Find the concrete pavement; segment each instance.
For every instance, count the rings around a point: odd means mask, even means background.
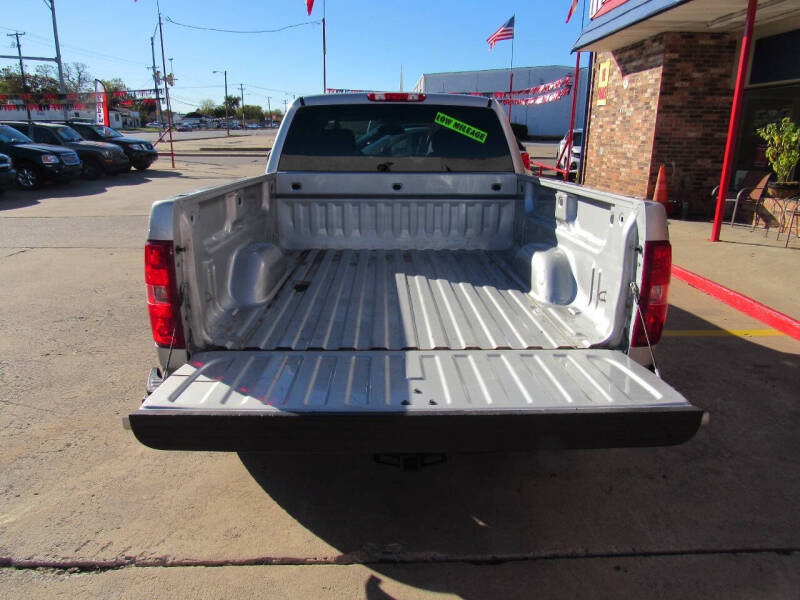
[[[673,263],[753,298],[796,319],[800,319],[800,303],[797,290],[800,290],[800,270],[798,266],[800,258],[800,240],[792,236],[788,249],[784,247],[786,232],[776,241],[777,230],[773,228],[766,232],[761,227],[751,232],[750,228],[739,226],[732,228],[726,224],[722,228],[719,242],[710,243],[711,223],[670,220],[670,236],[673,249]]]
[[[143,447],[121,427],[121,417],[138,405],[147,369],[155,362],[144,300],[142,253],[146,215],[152,200],[263,171],[263,161],[209,159],[199,163],[179,162],[178,176],[162,160],[155,171],[27,194],[12,192],[0,201],[0,570],[0,597],[67,598],[174,596],[216,598],[264,596],[353,598],[638,597],[794,598],[800,585],[800,409],[796,404],[800,343],[783,336],[746,338],[712,334],[732,330],[757,330],[763,326],[681,283],[672,283],[668,330],[692,335],[665,337],[656,352],[664,378],[712,417],[692,442],[673,448],[584,451],[452,458],[446,465],[413,474],[374,465],[368,457],[313,457],[159,452]]]

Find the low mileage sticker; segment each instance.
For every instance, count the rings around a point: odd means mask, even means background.
[[[452,130],[481,143],[484,143],[487,137],[487,132],[480,130],[441,112],[437,112],[435,119],[435,123]]]

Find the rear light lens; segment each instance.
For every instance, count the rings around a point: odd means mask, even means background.
[[[656,344],[660,340],[667,314],[668,306],[668,291],[671,274],[671,246],[668,240],[667,241],[645,242],[644,249],[643,274],[640,290],[640,297],[639,306],[644,319],[645,326],[642,325],[642,319],[637,313],[634,317],[634,323],[631,346],[646,346],[649,337],[650,344]]]
[[[145,280],[147,292],[147,302],[153,338],[157,345],[167,347],[171,345],[175,348],[185,348],[185,343],[180,315],[174,261],[173,241],[147,241],[145,248]]]
[[[521,155],[524,166],[526,170],[530,170],[530,156],[528,152],[522,152]]]
[[[424,101],[426,97],[426,94],[416,93],[390,92],[371,92],[366,95],[369,101],[384,101],[407,102],[415,102]]]

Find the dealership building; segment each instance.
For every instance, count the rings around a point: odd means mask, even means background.
[[[749,0],[591,0],[589,18],[573,50],[591,53],[592,70],[582,178],[587,186],[652,199],[659,166],[665,164],[671,198],[686,203],[693,214],[711,215],[715,202],[710,193],[720,181]],[[745,60],[742,106],[730,173],[732,190],[752,171],[769,172],[763,143],[754,131],[759,127],[787,116],[800,123],[800,0],[763,0],[757,4],[750,48]]]
[[[508,92],[509,88],[511,69],[493,69],[456,72],[431,73],[422,75],[412,90],[418,93],[475,93]],[[531,105],[514,105],[511,109],[511,123],[526,125],[529,137],[561,137],[568,131],[570,119],[572,96],[567,94],[551,102]],[[513,67],[513,90],[522,90],[556,81],[565,77],[574,77],[575,66],[563,66]],[[582,126],[585,109],[585,93],[588,77],[588,68],[582,68],[580,74],[578,89],[578,101],[576,113],[576,129]],[[508,113],[508,106],[504,107]]]

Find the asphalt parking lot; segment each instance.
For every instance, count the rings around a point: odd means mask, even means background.
[[[765,326],[674,280],[667,332],[656,354],[663,377],[712,418],[692,441],[678,447],[453,457],[444,465],[411,474],[374,465],[369,457],[252,455],[160,452],[141,446],[121,424],[122,417],[139,405],[147,372],[155,362],[145,304],[142,259],[148,209],[154,200],[264,171],[264,157],[196,157],[179,159],[175,171],[162,156],[153,170],[29,193],[10,191],[0,202],[0,598],[172,597],[461,598],[796,598],[800,587],[800,411],[800,341],[766,332]]]

